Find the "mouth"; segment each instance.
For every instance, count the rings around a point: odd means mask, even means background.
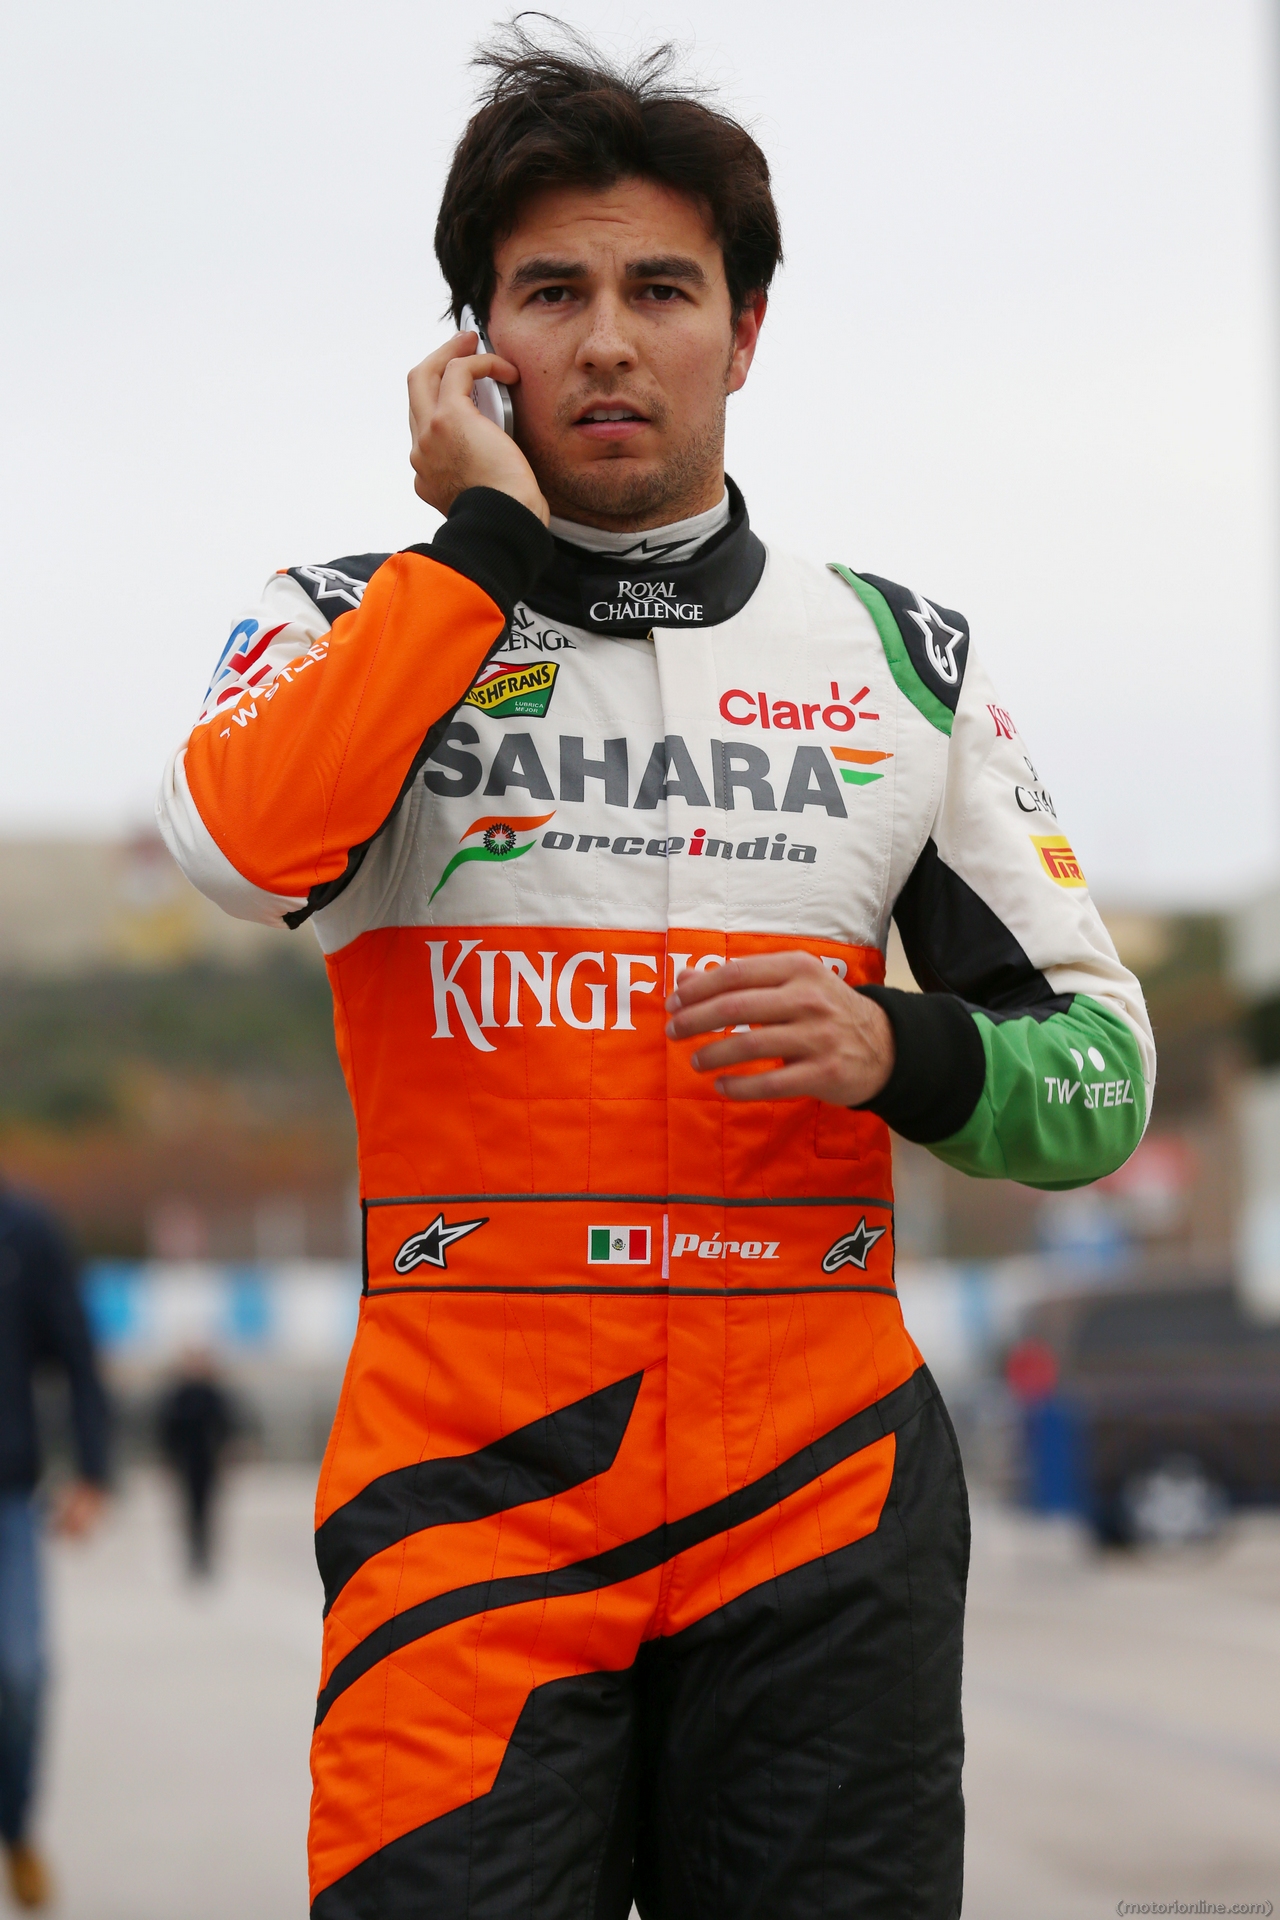
[[[582,407],[574,421],[574,426],[586,437],[597,440],[616,440],[630,438],[650,425],[649,417],[636,407],[623,403],[593,403]]]

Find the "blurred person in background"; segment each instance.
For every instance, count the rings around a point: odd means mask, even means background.
[[[540,46],[519,28],[482,57],[489,83],[453,157],[435,237],[459,332],[408,376],[415,491],[447,517],[429,542],[280,570],[232,628],[197,725],[166,770],[158,818],[183,871],[232,914],[293,928],[311,919],[329,961],[341,1057],[359,1126],[366,1265],[360,1324],[319,1486],[317,1551],[327,1598],[311,1830],[313,1920],[487,1920],[716,1914],[955,1920],[962,1865],[960,1666],[968,1534],[963,1478],[949,1418],[903,1322],[895,1287],[890,1126],[969,1174],[1069,1188],[1115,1169],[1143,1134],[1155,1057],[1139,984],[1118,959],[1011,719],[971,651],[964,617],[888,580],[765,548],[723,463],[726,400],[746,384],[782,246],[765,155],[743,127],[671,78],[669,49],[617,71],[581,40]],[[788,371],[799,407],[848,350],[847,339]],[[891,915],[924,993],[883,985]]]
[[[157,1437],[163,1454],[178,1481],[182,1498],[190,1574],[199,1580],[212,1573],[212,1531],[213,1509],[225,1450],[236,1429],[235,1409],[230,1396],[217,1380],[212,1357],[202,1349],[194,1349],[184,1357],[180,1373],[162,1399],[157,1412]]]
[[[72,1538],[87,1536],[100,1518],[106,1498],[108,1411],[70,1249],[51,1213],[34,1201],[0,1187],[0,1834],[6,1849],[10,1895],[20,1907],[41,1908],[52,1899],[50,1871],[29,1837],[32,1799],[46,1672],[39,1542],[41,1516],[35,1488],[40,1468],[34,1383],[36,1372],[50,1365],[62,1369],[69,1384],[78,1473],[56,1500],[51,1521],[56,1532]]]

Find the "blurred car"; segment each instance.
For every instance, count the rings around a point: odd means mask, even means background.
[[[1030,1312],[1023,1337],[1006,1358],[1006,1379],[1022,1406],[1023,1484],[1027,1504],[1041,1512],[1075,1512],[1109,1545],[1172,1544],[1212,1538],[1238,1508],[1280,1504],[1280,1325],[1257,1322],[1243,1312],[1233,1287],[1225,1284],[1184,1289],[1091,1293],[1044,1302]]]

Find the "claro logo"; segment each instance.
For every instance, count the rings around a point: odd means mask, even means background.
[[[758,724],[764,730],[815,730],[815,720],[828,730],[847,732],[854,728],[858,719],[876,722],[880,717],[877,712],[861,709],[860,703],[871,691],[866,684],[846,700],[841,699],[838,683],[830,682],[830,701],[802,702],[772,698],[764,689],[753,692],[738,688],[728,690],[721,697],[718,710],[722,718],[738,728]]]
[[[661,962],[653,953],[606,953],[602,950],[541,951],[534,956],[521,950],[487,949],[476,939],[454,941],[428,939],[435,1025],[432,1039],[451,1040],[462,1034],[477,1051],[497,1051],[487,1032],[523,1027],[527,1022],[539,1028],[565,1027],[579,1031],[635,1031],[635,997],[657,992]],[[703,971],[723,963],[724,954],[666,953],[670,981],[688,966]],[[848,963],[835,956],[821,956],[823,965],[843,980]]]

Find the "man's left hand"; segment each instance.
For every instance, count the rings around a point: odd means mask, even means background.
[[[781,1065],[750,1073],[722,1074],[715,1082],[718,1092],[732,1100],[818,1099],[844,1107],[860,1105],[883,1090],[895,1062],[893,1029],[881,1006],[848,987],[811,954],[779,953],[730,961],[703,971],[683,970],[666,1005],[668,1038],[681,1039],[749,1024],[751,1031],[725,1034],[691,1056],[695,1071],[713,1072],[761,1060],[782,1061]]]

